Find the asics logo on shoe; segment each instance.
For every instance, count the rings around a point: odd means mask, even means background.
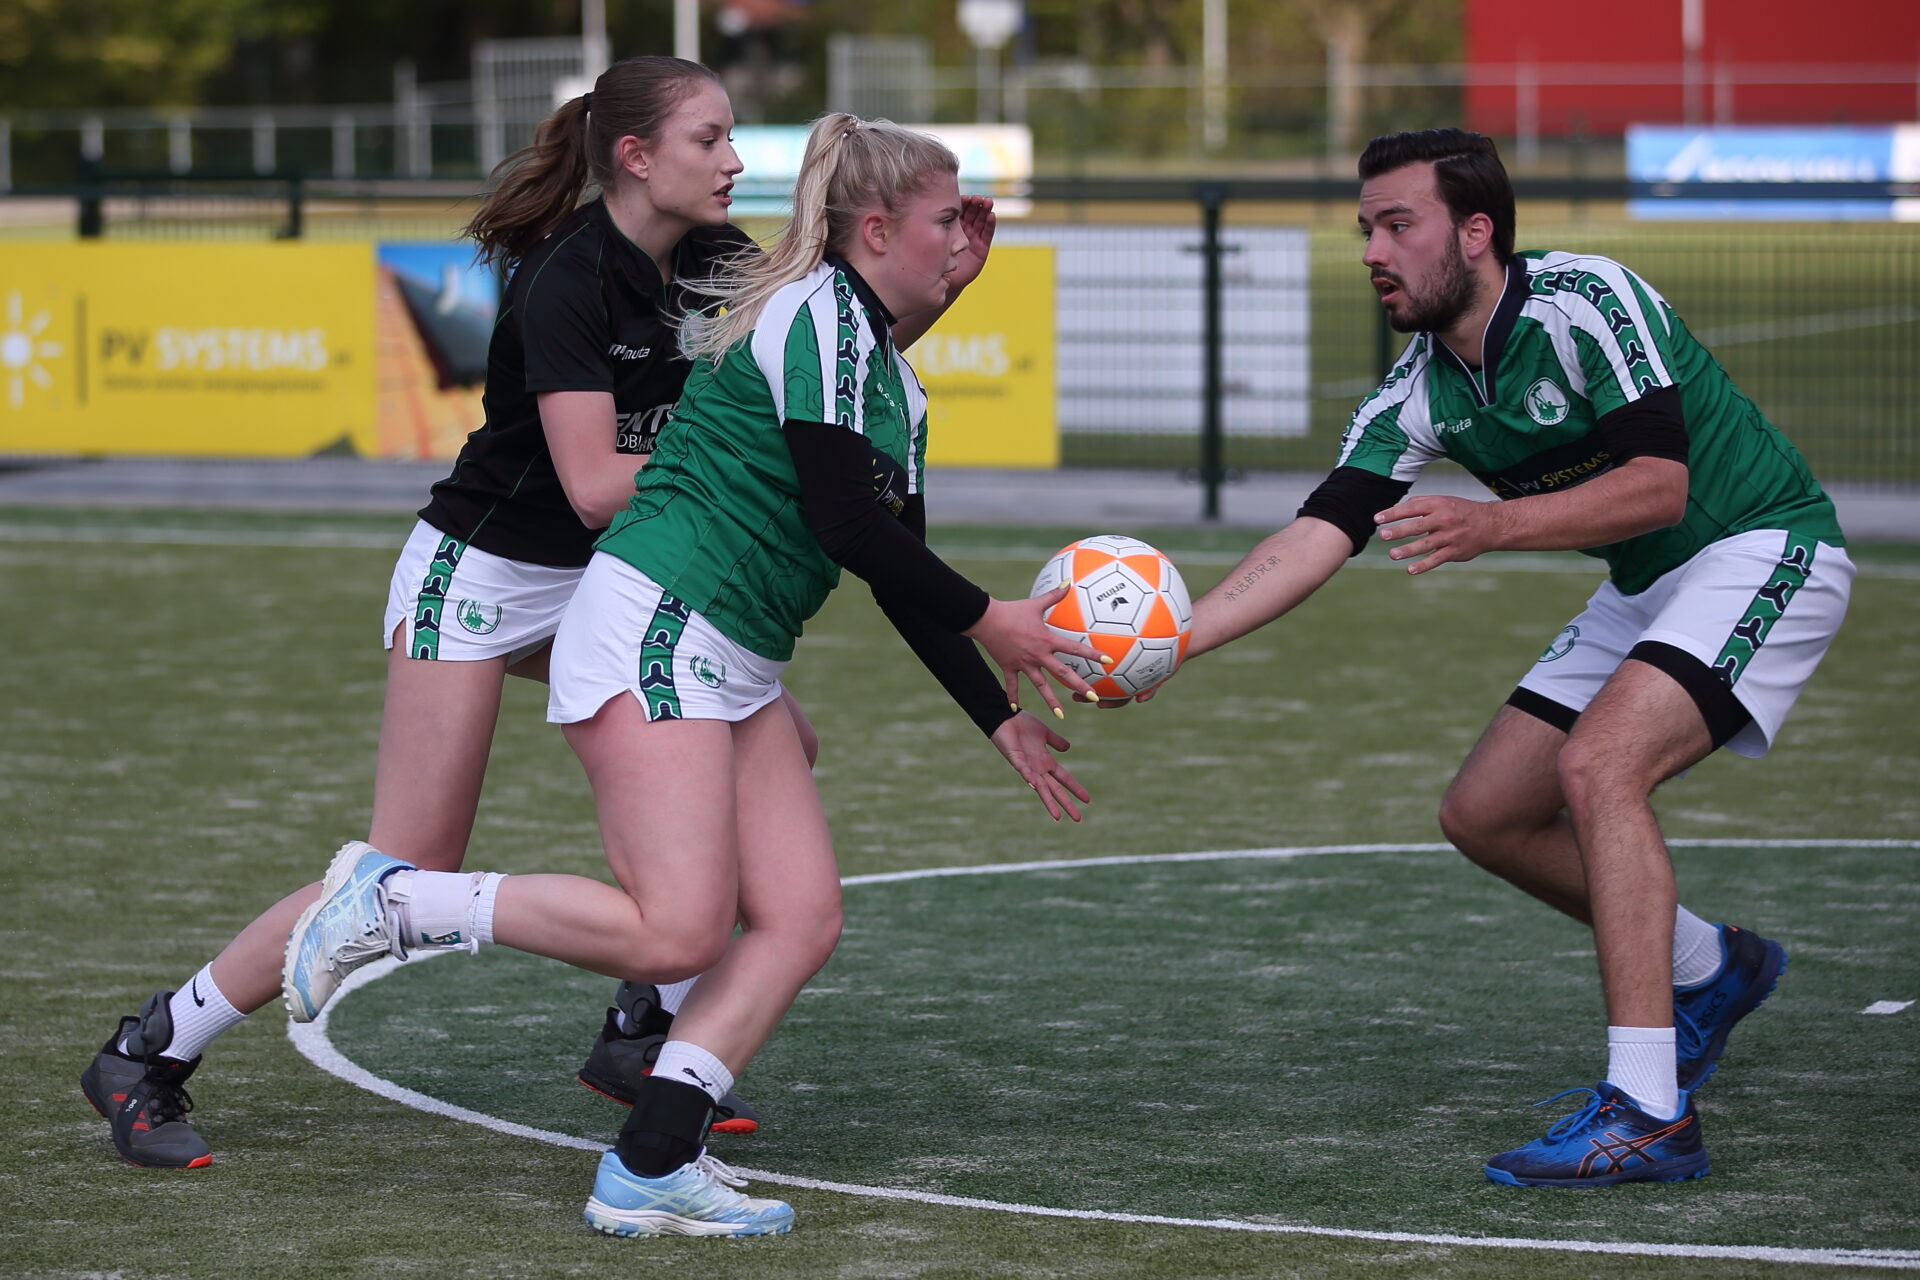
[[[197,988],[197,974],[190,985],[190,994],[195,1003],[196,1007],[204,1007],[206,1001],[198,995]]]
[[[1682,1132],[1695,1121],[1690,1114],[1659,1130],[1625,1139],[1610,1131],[1603,1130],[1599,1136],[1588,1139],[1593,1150],[1581,1161],[1578,1173],[1582,1177],[1621,1171],[1637,1160],[1653,1163],[1654,1159],[1647,1151],[1659,1142]]]

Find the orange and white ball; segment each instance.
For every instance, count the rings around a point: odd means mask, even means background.
[[[1032,595],[1040,595],[1067,583],[1072,590],[1046,614],[1047,625],[1065,639],[1083,641],[1114,659],[1108,668],[1063,652],[1060,659],[1084,677],[1102,698],[1127,698],[1151,688],[1171,676],[1184,658],[1191,638],[1192,610],[1189,593],[1178,570],[1168,558],[1146,542],[1120,535],[1095,535],[1067,545],[1047,561],[1035,579]]]

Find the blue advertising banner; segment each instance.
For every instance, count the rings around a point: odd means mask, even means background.
[[[1888,182],[1916,177],[1904,172],[1914,151],[1904,134],[1913,126],[1833,126],[1825,127],[1632,125],[1626,133],[1627,176],[1634,181],[1682,184],[1720,182],[1793,184],[1802,183]],[[1862,199],[1832,198],[1638,198],[1629,201],[1629,216],[1648,219],[1820,220],[1887,220],[1896,217],[1896,201],[1883,195]]]

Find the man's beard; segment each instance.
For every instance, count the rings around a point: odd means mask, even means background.
[[[1397,332],[1445,332],[1472,308],[1477,299],[1479,282],[1469,269],[1463,255],[1456,248],[1455,252],[1442,258],[1434,279],[1426,293],[1417,297],[1402,281],[1401,288],[1407,299],[1407,307],[1397,316],[1389,313],[1390,326]]]

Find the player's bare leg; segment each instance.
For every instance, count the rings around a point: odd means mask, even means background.
[[[802,986],[829,958],[840,936],[841,891],[824,813],[791,718],[773,706],[736,726],[736,777],[747,781],[739,807],[739,917],[742,930],[719,965],[701,976],[675,1020],[672,1037],[697,1043],[723,1060],[737,1074],[768,1037]]]
[[[1568,734],[1513,706],[1502,707],[1462,766],[1442,800],[1439,819],[1446,838],[1473,862],[1574,919],[1591,924],[1586,876],[1572,826],[1566,817],[1557,761]]]
[[[1599,692],[1574,727],[1558,757],[1560,777],[1585,874],[1610,1024],[1652,1028],[1672,1026],[1672,953],[1676,892],[1671,860],[1650,803],[1651,792],[1661,782],[1702,759],[1714,749],[1709,732],[1694,700],[1675,680],[1651,665],[1628,659]]]

